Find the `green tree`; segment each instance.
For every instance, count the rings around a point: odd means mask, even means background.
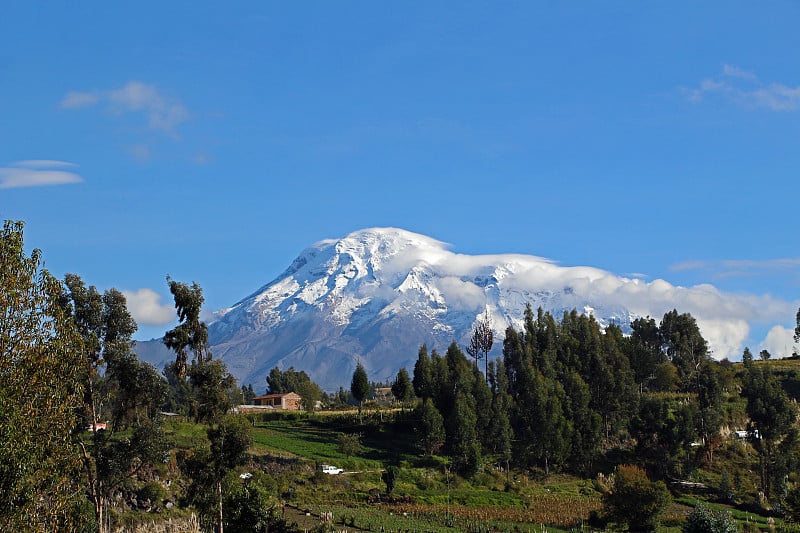
[[[189,400],[191,413],[197,421],[211,422],[223,415],[233,406],[233,400],[239,393],[235,378],[229,373],[225,364],[221,361],[213,359],[208,343],[207,325],[199,318],[204,299],[201,287],[195,282],[192,286],[173,280],[167,275],[167,280],[173,297],[180,324],[165,333],[163,343],[177,355],[171,370],[179,381],[188,375],[192,396]],[[190,351],[193,357],[189,365],[188,358]]]
[[[363,403],[369,394],[370,390],[370,385],[366,371],[360,361],[359,361],[352,377],[351,384],[351,393],[359,405],[359,417],[361,419]]]
[[[795,326],[793,339],[795,343],[795,345],[800,344],[800,307],[798,310],[796,317],[796,326]],[[797,348],[795,347],[792,354],[798,355]]]
[[[614,325],[607,326],[605,333],[600,332],[599,324],[591,317],[585,319],[592,334],[598,336],[597,348],[587,348],[589,362],[587,369],[581,377],[589,387],[591,398],[590,407],[600,414],[607,439],[614,432],[622,430],[635,411],[637,403],[636,384],[628,359],[620,349],[626,342],[620,328]]]
[[[751,429],[758,432],[759,438],[754,441],[760,454],[760,463],[761,484],[767,498],[771,498],[776,459],[775,454],[776,447],[793,426],[797,418],[797,411],[778,381],[774,374],[765,369],[758,367],[752,362],[748,366],[741,395],[747,399],[747,413],[751,421]]]
[[[238,392],[236,379],[229,373],[225,364],[219,360],[210,360],[202,364],[193,361],[188,370],[189,379],[192,386],[192,396],[190,410],[193,417],[199,422],[211,423],[223,416],[233,407],[232,396]]]
[[[175,373],[182,378],[187,372],[189,351],[193,353],[193,361],[200,365],[211,360],[211,354],[208,348],[208,333],[206,324],[199,318],[204,299],[201,287],[195,282],[191,287],[184,283],[178,282],[167,276],[167,281],[173,297],[180,324],[171,330],[166,332],[163,341],[167,348],[176,353],[176,360]]]
[[[131,351],[133,343],[132,336],[138,327],[127,309],[125,296],[117,289],[109,289],[101,295],[94,286],[87,287],[77,274],[67,274],[64,281],[68,291],[62,295],[61,304],[65,310],[70,310],[82,340],[83,365],[83,405],[80,411],[84,427],[96,428],[107,405],[116,423],[104,431],[93,431],[90,439],[78,439],[77,443],[81,449],[88,494],[93,505],[97,524],[101,532],[109,529],[107,510],[109,500],[115,490],[145,467],[161,461],[167,446],[157,415],[164,392],[164,381],[151,366],[140,362]],[[117,425],[134,427],[133,437],[125,438],[116,436]]]
[[[634,372],[635,380],[642,392],[654,377],[657,365],[664,362],[664,357],[661,352],[661,341],[658,327],[654,318],[637,318],[631,325],[632,332],[630,338],[630,351],[629,355],[630,365]]]
[[[152,365],[144,361],[140,361],[136,355],[131,352],[119,359],[107,373],[107,377],[111,382],[111,387],[115,392],[111,406],[113,423],[115,428],[123,429],[132,425],[137,426],[145,420],[157,418],[168,396],[168,386],[167,382]]]
[[[796,485],[790,490],[789,490],[784,502],[787,510],[787,514],[789,518],[796,523],[800,521],[800,485]]]
[[[448,437],[447,443],[449,454],[453,459],[453,464],[457,472],[464,477],[469,477],[476,473],[480,463],[480,446],[476,429],[476,414],[472,403],[465,392],[460,391],[456,396],[452,413],[445,421],[445,426]]]
[[[713,442],[715,437],[719,435],[723,419],[722,400],[722,390],[714,367],[716,363],[706,362],[700,370],[698,380],[698,404],[697,431],[704,444],[709,462],[713,461]]]
[[[245,464],[248,459],[247,450],[253,444],[248,422],[243,417],[227,416],[220,420],[218,424],[208,429],[209,446],[197,448],[190,454],[184,454],[181,458],[180,465],[182,470],[192,481],[187,492],[187,498],[199,511],[202,523],[208,526],[215,525],[218,533],[223,533],[224,516],[223,482],[228,474],[235,468]]]
[[[492,397],[490,423],[487,431],[489,438],[488,447],[493,453],[498,454],[505,464],[507,476],[507,483],[509,483],[509,465],[511,457],[513,433],[510,422],[509,414],[511,410],[511,398],[508,391],[508,380],[503,362],[499,357],[496,361],[490,362],[488,370]]]
[[[94,463],[87,471],[91,488],[90,497],[101,509],[99,525],[99,531],[108,531],[108,518],[105,523],[101,520],[107,513],[106,507],[112,494],[138,475],[153,465],[162,463],[168,454],[170,445],[164,436],[160,419],[145,421],[137,425],[130,436],[121,437],[112,431],[98,431],[94,433],[92,456]]]
[[[643,397],[636,415],[630,420],[630,435],[636,439],[636,457],[653,473],[659,477],[674,475],[680,475],[684,463],[688,458],[682,455],[696,436],[695,430],[696,406],[681,403],[675,404],[664,398],[654,397]]]
[[[431,360],[428,354],[426,345],[423,343],[418,352],[418,358],[415,363],[412,382],[416,396],[420,398],[425,402],[432,397],[432,375]]]
[[[72,511],[82,494],[75,481],[80,477],[80,456],[69,434],[76,424],[75,410],[81,403],[81,341],[73,321],[60,302],[63,289],[61,283],[41,266],[41,251],[34,249],[28,257],[24,249],[23,222],[6,221],[0,234],[0,384],[0,493],[0,528],[6,531],[48,532],[77,530],[86,525],[73,522]]]
[[[610,492],[603,496],[603,509],[608,520],[621,525],[626,525],[629,531],[638,532],[655,531],[659,523],[661,515],[671,501],[671,496],[666,486],[662,481],[651,482],[643,469],[633,465],[620,465],[614,474],[614,481]]]
[[[507,329],[504,347],[504,360],[507,371],[513,403],[512,425],[514,429],[520,460],[526,465],[540,464],[548,474],[552,465],[562,464],[570,449],[572,428],[564,413],[566,399],[563,387],[554,377],[548,377],[540,368],[554,375],[553,364],[549,355],[539,352],[539,347],[533,344],[550,337],[543,332],[544,322],[533,321],[530,309],[526,312],[527,332],[522,336],[511,328]]]
[[[284,373],[277,367],[272,368],[266,378],[267,384],[267,394],[281,394],[290,392],[294,392],[289,387],[284,377]],[[288,370],[293,371],[293,367]]]
[[[258,470],[254,470],[243,476],[238,475],[234,472],[229,472],[223,481],[223,501],[225,529],[226,533],[266,533],[272,531],[289,531],[286,523],[278,515],[277,511],[279,503],[277,496],[277,484],[272,477]]]
[[[413,400],[414,396],[414,390],[408,371],[404,368],[400,368],[394,381],[391,388],[392,393],[401,404],[402,408],[405,409],[405,406]]]
[[[248,405],[252,405],[253,400],[256,395],[253,388],[252,384],[247,385],[249,386],[242,385],[241,390],[244,404]]]
[[[653,389],[658,392],[675,392],[679,387],[680,383],[680,379],[677,368],[671,363],[667,361],[656,365],[653,376],[652,385]]]
[[[488,377],[488,355],[493,345],[493,333],[489,313],[487,308],[484,315],[475,327],[469,344],[466,349],[467,353],[474,359],[476,370],[478,367],[478,360],[484,359],[485,363],[485,370],[484,375]]]
[[[386,484],[386,495],[391,496],[396,484],[400,472],[398,467],[394,465],[389,465],[384,471],[381,476],[382,481]]]
[[[164,364],[163,374],[167,382],[167,398],[164,404],[164,409],[168,411],[188,416],[191,414],[192,394],[192,389],[191,385],[187,379],[179,377],[176,372],[176,363],[174,361]]]
[[[436,407],[432,402],[423,402],[415,409],[415,419],[418,420],[415,430],[417,434],[417,447],[427,455],[432,455],[441,449],[445,442],[444,419]]]
[[[337,442],[339,451],[346,456],[349,457],[360,454],[363,448],[361,443],[362,435],[358,433],[339,433],[337,436]]]
[[[296,389],[297,394],[301,396],[301,405],[305,410],[310,412],[316,410],[318,402],[320,402],[323,396],[323,391],[316,383],[309,380],[299,383]]]
[[[81,367],[83,371],[82,379],[84,390],[84,407],[80,412],[84,427],[93,427],[100,421],[101,411],[109,392],[105,386],[106,381],[101,377],[106,366],[103,356],[106,351],[103,344],[105,317],[105,312],[102,296],[93,285],[87,288],[81,277],[75,274],[66,274],[64,283],[69,291],[62,296],[62,305],[67,309],[71,309],[74,321],[83,341],[83,363]],[[117,338],[108,344],[109,351],[114,353],[114,359],[119,359]]]
[[[662,341],[662,348],[664,352],[677,369],[681,383],[681,389],[685,391],[697,392],[697,384],[698,370],[703,363],[709,360],[707,343],[701,334],[694,317],[687,313],[680,314],[674,309],[664,315],[660,325],[660,333]]]
[[[751,368],[753,365],[753,357],[752,353],[749,348],[750,347],[745,347],[742,357],[743,365],[747,368]]]
[[[567,460],[574,466],[576,470],[585,473],[589,472],[601,443],[602,433],[602,424],[601,415],[590,408],[591,398],[589,388],[576,371],[564,376],[564,386],[566,397],[566,418],[571,421],[572,433],[570,440],[570,448]]]

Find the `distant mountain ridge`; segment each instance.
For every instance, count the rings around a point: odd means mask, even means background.
[[[638,293],[661,280],[649,284],[590,267],[562,267],[540,257],[515,254],[473,256],[453,253],[442,243],[432,238],[396,228],[374,228],[357,231],[339,239],[321,241],[304,250],[280,276],[232,306],[217,313],[217,319],[209,325],[209,340],[215,357],[222,358],[241,383],[262,387],[271,367],[303,369],[326,390],[348,387],[356,364],[360,359],[372,380],[393,379],[400,366],[412,370],[420,344],[443,351],[453,340],[465,347],[475,324],[488,309],[495,336],[493,355],[501,354],[503,333],[509,324],[520,329],[525,306],[541,307],[559,318],[564,311],[590,312],[601,324],[617,323],[627,332],[632,321],[644,311],[637,302],[627,306],[624,295]],[[137,345],[139,356],[158,365],[172,357],[153,341]]]

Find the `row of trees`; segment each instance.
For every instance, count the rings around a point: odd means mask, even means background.
[[[657,478],[680,476],[703,460],[711,462],[723,420],[723,394],[735,392],[736,381],[731,363],[714,361],[692,315],[668,311],[658,324],[653,318],[637,319],[632,325],[632,334],[626,337],[615,324],[603,329],[593,318],[573,311],[556,320],[551,314],[527,307],[521,331],[507,328],[502,357],[488,363],[485,377],[454,342],[443,356],[422,346],[412,375],[413,392],[421,401],[416,410],[418,445],[427,454],[442,452],[450,457],[456,470],[467,476],[475,471],[485,455],[522,467],[541,467],[547,474],[553,467],[584,475],[592,472],[595,459],[605,445],[628,439],[635,444],[636,460]],[[762,437],[755,441],[762,458],[762,486],[768,498],[788,471],[797,452],[792,430],[797,412],[773,375],[753,365],[748,349],[744,355],[746,370],[741,393],[747,400],[752,434]],[[396,396],[407,401],[405,388],[408,372],[401,368],[393,386]]]

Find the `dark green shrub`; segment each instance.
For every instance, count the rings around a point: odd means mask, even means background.
[[[682,533],[737,533],[738,529],[735,521],[730,511],[718,510],[714,510],[702,503],[699,503],[689,514],[682,528]]]
[[[153,506],[159,504],[166,498],[166,492],[163,486],[159,483],[155,481],[146,483],[137,490],[137,498],[139,501],[150,500]]]
[[[661,515],[671,501],[671,496],[666,486],[662,481],[654,482],[649,480],[644,470],[637,466],[631,465],[620,465],[615,473],[611,491],[603,496],[603,506],[606,517],[609,521],[628,526],[629,530],[638,532],[653,531],[657,528]]]

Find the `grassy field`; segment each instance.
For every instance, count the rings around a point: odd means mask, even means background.
[[[290,504],[300,510],[297,524],[318,523],[320,513],[331,512],[335,526],[344,526],[351,530],[376,531],[381,527],[388,531],[542,531],[542,524],[550,531],[567,531],[584,523],[591,511],[599,509],[601,500],[591,483],[566,476],[552,476],[543,484],[518,475],[510,490],[505,490],[505,473],[491,467],[468,482],[452,474],[441,457],[419,457],[401,424],[368,420],[362,425],[346,415],[341,417],[287,417],[257,422],[254,431],[254,452],[262,456],[291,457],[308,464],[307,472],[314,463],[333,464],[344,468],[347,473],[337,476],[314,474],[308,479],[294,479]],[[400,466],[400,475],[394,493],[395,501],[380,501],[385,488],[380,474],[388,463]],[[346,456],[338,449],[337,436],[341,433],[361,434],[363,447],[356,456]]]
[[[286,516],[303,530],[319,527],[321,513],[331,513],[333,530],[362,531],[468,531],[472,532],[571,531],[592,530],[586,525],[591,513],[601,508],[601,496],[594,481],[556,474],[545,476],[540,472],[515,472],[506,487],[506,473],[490,462],[469,481],[452,474],[444,457],[420,457],[414,446],[413,433],[400,415],[396,421],[386,413],[367,413],[361,421],[353,411],[334,415],[279,414],[253,419],[253,453],[255,464],[277,478]],[[694,480],[713,488],[719,484],[723,469],[731,476],[737,471],[745,475],[741,496],[749,500],[756,496],[756,487],[747,476],[755,465],[756,457],[746,444],[733,440],[719,448],[712,468],[696,471]],[[660,532],[678,532],[686,515],[698,501],[716,497],[710,489],[703,493],[678,495],[664,516]],[[188,422],[170,421],[166,429],[178,448],[190,448],[207,442],[204,428]],[[768,531],[771,525],[765,517],[754,512],[732,509],[742,531]],[[398,466],[401,472],[391,499],[387,500],[381,474],[388,465]],[[359,434],[362,447],[357,453],[348,456],[339,449],[338,438],[342,434]],[[347,473],[339,475],[327,475],[315,470],[315,466],[323,463],[343,467]],[[787,532],[793,530],[778,521],[774,525]]]

